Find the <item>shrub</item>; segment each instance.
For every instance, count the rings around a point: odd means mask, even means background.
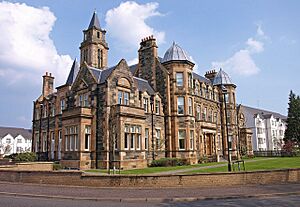
[[[199,164],[206,163],[209,161],[207,156],[203,155],[204,156],[199,157],[198,162]]]
[[[154,160],[152,161],[150,165],[150,167],[160,167],[177,166],[188,165],[188,163],[186,159],[172,158],[160,158],[162,159]]]
[[[13,160],[11,161],[22,162],[33,162],[37,160],[37,157],[35,153],[31,152],[27,152],[23,153],[15,153],[8,156],[5,156],[5,158],[9,158]]]
[[[59,163],[55,162],[53,165],[53,170],[59,170],[63,169],[63,166]]]

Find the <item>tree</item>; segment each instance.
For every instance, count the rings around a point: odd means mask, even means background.
[[[300,97],[295,95],[291,90],[289,97],[289,104],[287,122],[287,128],[285,132],[285,136],[284,141],[286,142],[290,141],[299,146],[300,142]]]

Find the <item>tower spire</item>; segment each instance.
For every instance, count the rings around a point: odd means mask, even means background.
[[[101,69],[103,69],[107,67],[107,63],[108,45],[105,39],[106,30],[100,28],[100,25],[98,17],[96,11],[94,11],[88,29],[87,29],[83,31],[84,35],[83,41],[80,46],[81,54],[80,62],[80,66],[84,66],[85,61],[89,66],[95,67]]]
[[[98,17],[96,11],[96,9],[94,12],[88,28],[89,29],[93,28],[94,27],[98,29],[101,29]]]

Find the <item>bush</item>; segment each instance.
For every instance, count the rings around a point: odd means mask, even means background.
[[[63,169],[62,165],[60,163],[56,163],[56,161],[53,165],[53,170],[59,170]]]
[[[15,153],[8,156],[5,156],[5,158],[8,158],[13,160],[11,161],[22,162],[33,162],[37,160],[37,157],[35,153],[31,152],[27,152],[23,153]]]
[[[198,162],[200,164],[207,163],[209,161],[207,156],[203,155],[204,156],[199,157]]]
[[[188,165],[188,163],[186,159],[172,158],[160,158],[162,159],[154,160],[152,161],[150,165],[150,167],[164,167],[175,166],[179,166]]]

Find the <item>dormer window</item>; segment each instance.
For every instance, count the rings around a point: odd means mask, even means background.
[[[143,101],[143,107],[145,112],[148,112],[148,98],[145,98],[144,96]]]
[[[160,104],[159,100],[156,100],[155,103],[155,113],[158,114],[159,114],[160,108]]]

